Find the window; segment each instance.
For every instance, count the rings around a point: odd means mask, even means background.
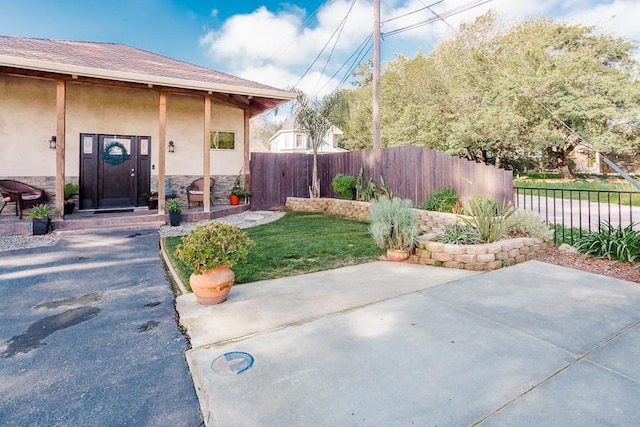
[[[235,132],[229,131],[210,131],[210,148],[220,150],[235,150]]]
[[[295,137],[295,148],[305,148],[304,145],[304,135],[302,134],[296,134]]]

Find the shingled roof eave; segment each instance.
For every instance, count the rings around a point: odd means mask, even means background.
[[[217,83],[157,76],[140,73],[135,73],[73,65],[52,62],[4,55],[0,55],[0,66],[4,66],[23,69],[60,74],[64,74],[115,81],[146,84],[201,91],[233,94],[269,98],[275,100],[289,101],[296,98],[295,93],[276,89]]]

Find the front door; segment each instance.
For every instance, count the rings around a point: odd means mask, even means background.
[[[80,139],[81,160],[80,171],[80,209],[102,209],[127,208],[140,205],[145,198],[141,195],[150,190],[150,159],[151,139],[147,136],[113,135],[95,134],[81,134]]]

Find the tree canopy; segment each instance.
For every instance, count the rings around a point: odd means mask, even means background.
[[[412,59],[398,57],[388,65],[381,78],[383,146],[415,144],[452,153],[481,162],[500,166],[503,162],[526,156],[542,154],[566,176],[571,176],[566,157],[581,143],[587,143],[602,152],[628,153],[638,149],[640,113],[640,82],[636,79],[637,68],[632,56],[635,45],[627,41],[594,32],[594,28],[556,22],[549,19],[533,19],[506,27],[494,12],[489,12],[469,24],[462,25],[456,37],[440,42],[428,56],[420,54]],[[371,128],[371,105],[370,88],[364,86],[346,95],[350,104],[350,117],[345,128],[344,145],[349,148],[371,147],[370,137],[363,138],[363,130]]]

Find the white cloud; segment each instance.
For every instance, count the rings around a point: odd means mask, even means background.
[[[587,10],[581,10],[567,16],[566,20],[572,24],[593,25],[599,31],[628,39],[636,42],[640,40],[640,27],[637,22],[640,15],[640,2],[628,0],[617,0],[612,2],[599,4]]]
[[[207,32],[201,39],[201,44],[207,51],[216,69],[281,88],[295,85],[334,32],[350,7],[352,0],[336,0],[322,4],[314,17],[312,11],[289,5],[282,10],[272,11],[263,6],[250,13],[229,17],[218,29]],[[636,0],[494,0],[446,19],[447,24],[438,21],[385,39],[382,44],[382,60],[391,60],[396,52],[412,58],[419,51],[428,53],[437,40],[455,34],[447,25],[457,28],[462,22],[468,22],[491,9],[495,9],[507,22],[539,16],[548,16],[570,22],[597,26],[603,31],[634,40],[640,39],[640,27],[633,22],[634,17],[640,16],[640,2]],[[372,2],[359,0],[355,4],[324,73],[323,69],[333,45],[333,39],[320,58],[298,85],[304,91],[322,96],[336,88],[340,79],[346,76],[347,69],[340,70],[335,79],[330,78],[355,50],[372,30]],[[414,11],[434,2],[434,0],[382,0],[382,21]],[[384,23],[382,33],[421,22],[434,16],[428,9],[402,18]],[[446,0],[430,9],[439,14],[474,3],[470,0]]]

